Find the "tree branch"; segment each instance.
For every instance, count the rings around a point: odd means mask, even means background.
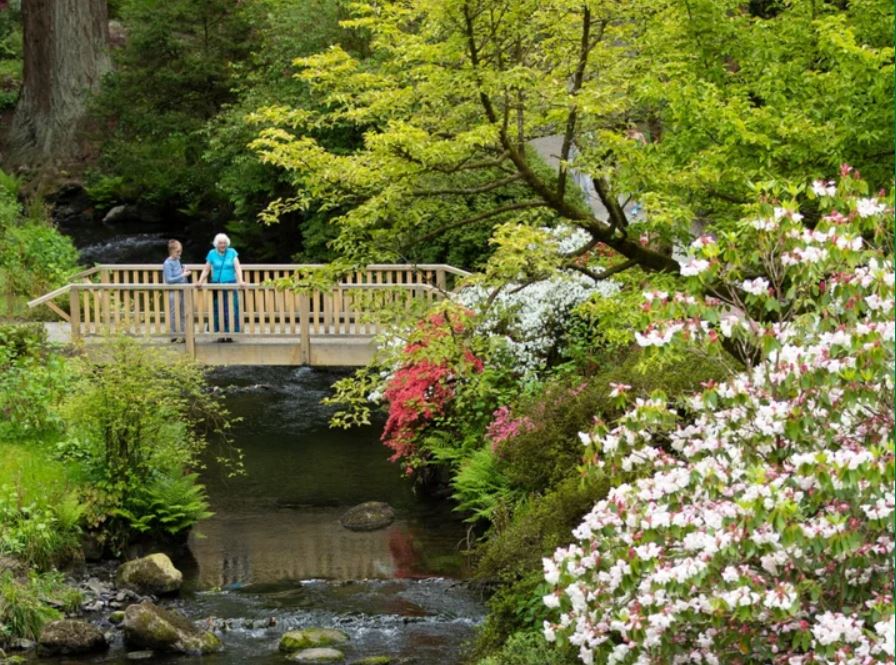
[[[490,99],[482,88],[482,81],[479,72],[479,66],[480,58],[478,49],[475,42],[475,31],[473,23],[473,18],[470,9],[469,3],[464,3],[463,11],[464,15],[468,45],[472,67],[475,75],[477,87],[479,90],[479,97],[489,121],[493,124],[497,122],[497,116]]]
[[[503,205],[454,223],[443,226],[414,240],[412,244],[418,244],[429,240],[440,235],[446,231],[477,223],[504,213],[519,210],[546,207],[545,202],[538,200],[522,201]]]
[[[577,121],[577,106],[574,99],[582,87],[589,54],[593,47],[590,43],[591,15],[590,9],[586,4],[583,8],[583,21],[578,64],[573,79],[570,94],[573,98],[568,115],[560,155],[560,165],[558,174],[557,193],[560,198],[564,198],[568,175],[568,168],[567,164],[571,152]],[[602,22],[598,33],[602,34],[604,25]],[[599,42],[599,36],[594,43]]]
[[[600,281],[635,266],[638,262],[633,259],[629,259],[615,266],[606,269],[598,273],[584,266],[578,265],[574,263],[566,264],[568,268],[579,272],[586,275],[596,281]]]
[[[543,202],[537,205],[530,204],[523,207],[536,207],[545,206],[551,208],[562,217],[578,223],[600,241],[606,244],[627,258],[635,261],[645,269],[651,271],[679,273],[679,264],[670,257],[642,246],[624,237],[615,237],[613,223],[609,225],[557,195],[557,191],[542,180],[527,163],[524,150],[517,150],[506,129],[502,128],[499,134],[501,144],[522,179]],[[479,98],[487,118],[491,124],[498,126],[498,118],[493,103],[482,87],[482,80],[479,72],[480,56],[475,43],[475,33],[469,3],[464,4],[465,27],[471,62],[479,92]],[[621,230],[627,223],[623,210],[619,209],[618,202],[612,202],[610,206],[605,202],[614,222]],[[436,234],[428,234],[423,240],[432,238]],[[505,210],[499,209],[493,214],[499,214]],[[480,220],[474,218],[469,224]]]
[[[520,180],[520,176],[516,174],[506,178],[488,183],[477,187],[467,188],[448,188],[432,190],[420,190],[412,192],[412,196],[421,197],[448,195],[473,195],[488,192],[502,187]]]
[[[624,211],[611,191],[609,184],[603,176],[598,178],[592,178],[593,183],[601,201],[608,212],[611,227],[619,231],[625,236],[625,230],[628,226],[628,221]]]
[[[597,246],[600,242],[599,238],[592,237],[586,244],[570,252],[563,254],[564,258],[573,259],[581,256],[589,252]]]

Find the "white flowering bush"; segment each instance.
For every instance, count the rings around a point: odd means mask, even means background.
[[[572,641],[584,663],[696,663],[865,664],[894,662],[893,578],[894,446],[892,206],[880,196],[870,196],[847,166],[839,185],[818,181],[805,193],[822,207],[818,222],[806,225],[794,205],[765,206],[735,234],[696,240],[687,263],[688,289],[680,293],[648,293],[645,306],[653,321],[637,342],[661,354],[669,344],[726,342],[749,359],[746,370],[674,407],[661,394],[634,402],[620,419],[581,434],[587,466],[618,481],[573,533],[575,542],[544,561],[545,579],[553,589],[543,600],[557,615],[543,626],[546,638]]]
[[[572,309],[593,297],[604,297],[618,293],[619,285],[610,280],[597,281],[583,274],[556,270],[564,258],[588,244],[590,236],[581,229],[566,226],[533,228],[507,224],[497,242],[499,248],[487,271],[492,283],[507,281],[496,293],[492,284],[473,283],[465,287],[455,296],[455,300],[479,314],[478,328],[481,333],[504,341],[516,370],[523,375],[537,374],[545,369],[549,355],[567,331]],[[579,259],[587,263],[588,255]],[[537,256],[532,258],[537,246]]]
[[[454,299],[483,316],[478,320],[478,329],[482,334],[503,339],[510,354],[515,367],[520,374],[538,373],[544,369],[549,355],[565,332],[571,312],[575,306],[596,295],[603,296],[611,295],[618,290],[618,285],[610,281],[596,282],[585,275],[558,273],[554,277],[525,285],[512,284],[502,289],[485,310],[491,291],[483,286],[470,286],[459,292]]]

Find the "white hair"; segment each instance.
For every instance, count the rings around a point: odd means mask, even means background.
[[[225,233],[219,233],[214,237],[212,245],[216,247],[219,241],[224,241],[227,247],[230,247],[231,243],[230,239]]]

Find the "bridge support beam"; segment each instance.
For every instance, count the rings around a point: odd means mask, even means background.
[[[194,289],[185,289],[184,294],[185,348],[187,354],[192,358],[196,358],[194,307]]]
[[[69,294],[69,299],[70,311],[69,318],[71,334],[71,340],[73,344],[77,344],[80,339],[80,294],[76,286],[72,285]]]
[[[300,341],[302,364],[311,364],[310,316],[310,310],[309,297],[307,293],[301,293],[299,296],[300,322]]]

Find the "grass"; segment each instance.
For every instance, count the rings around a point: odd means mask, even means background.
[[[46,442],[13,443],[0,441],[0,486],[14,489],[20,503],[24,505],[34,504],[41,507],[52,507],[62,502],[81,482],[81,470],[78,465],[60,462],[53,459],[50,453],[50,445]]]
[[[13,444],[0,442],[0,554],[13,555],[39,570],[48,570],[67,561],[78,549],[80,537],[79,525],[84,514],[78,486],[79,466],[75,464],[63,464],[52,459],[44,445]]]

